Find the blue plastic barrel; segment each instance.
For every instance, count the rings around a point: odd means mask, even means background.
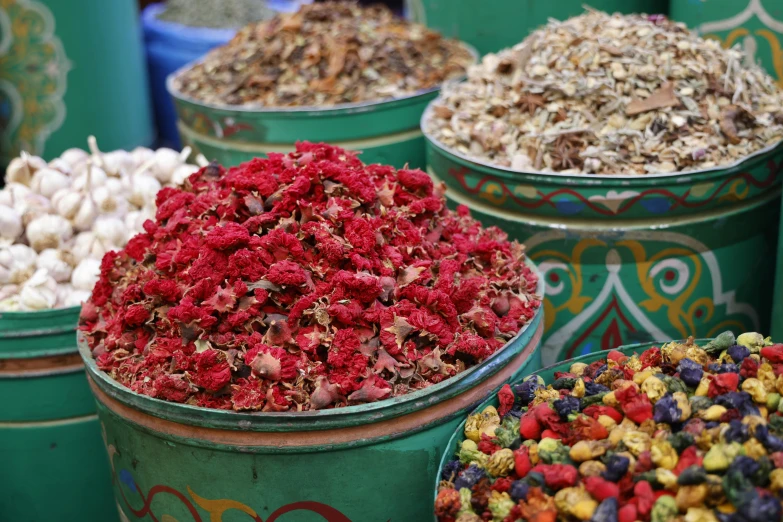
[[[227,29],[220,29],[193,27],[161,20],[156,17],[166,8],[161,2],[148,5],[142,12],[142,22],[153,104],[159,136],[160,144],[178,149],[181,145],[176,125],[176,115],[174,106],[165,86],[166,76],[190,62],[197,60],[213,48],[227,43],[236,33],[237,28]],[[311,3],[313,0],[270,0],[267,5],[270,9],[280,12],[292,12],[297,10],[301,4]]]

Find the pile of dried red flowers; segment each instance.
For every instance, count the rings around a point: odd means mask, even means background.
[[[534,315],[541,302],[534,294],[538,277],[525,265],[523,247],[495,228],[483,229],[462,207],[455,213],[446,208],[442,192],[422,171],[363,164],[353,153],[322,144],[301,143],[291,155],[275,154],[227,170],[212,164],[192,176],[183,190],[165,188],[158,194],[156,222],[145,222],[146,233],[135,236],[123,251],[108,253],[102,261],[101,277],[82,313],[81,324],[99,368],[137,393],[171,401],[221,409],[277,411],[299,411],[370,402],[407,393],[441,381],[489,357],[511,339]]]

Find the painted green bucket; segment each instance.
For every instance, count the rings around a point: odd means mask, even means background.
[[[128,520],[162,520],[183,522],[253,520],[260,522],[401,522],[427,520],[433,511],[429,492],[443,449],[457,425],[472,408],[507,381],[540,368],[539,349],[543,323],[540,310],[520,334],[485,362],[443,382],[405,396],[365,405],[301,413],[239,413],[181,405],[135,394],[98,370],[82,339],[80,347],[98,408],[114,478],[115,493],[122,512]]]
[[[513,383],[518,383],[526,377],[533,374],[541,376],[548,385],[554,381],[555,372],[567,372],[572,364],[578,362],[588,364],[607,356],[607,350],[588,354],[554,364],[535,372],[524,375]],[[443,470],[448,462],[454,459],[457,449],[465,437],[464,432],[467,416],[457,428],[449,441],[441,459],[437,476],[434,482],[434,494],[431,498],[432,505],[431,510],[433,510]],[[661,343],[646,343],[620,347],[616,349],[625,355],[639,354],[648,349]],[[489,406],[497,407],[499,404],[497,398],[494,394],[473,410],[472,414],[480,412]],[[701,344],[708,342],[708,339],[699,339],[696,343]],[[433,513],[434,522],[439,522]]]
[[[412,21],[426,25],[439,31],[447,37],[459,39],[475,47],[482,55],[515,45],[524,39],[530,32],[547,23],[549,18],[565,19],[583,13],[586,4],[593,8],[608,12],[658,14],[667,12],[668,0],[572,0],[405,0],[407,15]]]
[[[111,478],[107,458],[103,450],[95,403],[85,377],[84,365],[77,351],[75,333],[79,312],[79,307],[52,311],[0,313],[0,396],[3,400],[0,410],[0,461],[2,465],[0,476],[0,520],[19,522],[36,522],[46,520],[97,522],[117,521],[118,514],[111,488]]]
[[[5,0],[0,11],[0,138],[0,166],[6,165],[22,150],[51,159],[71,147],[82,147],[87,135],[95,135],[103,148],[110,150],[151,144],[154,138],[145,65],[138,19],[137,2],[130,0],[36,0]]]
[[[780,183],[783,170],[783,144],[763,151],[730,168],[674,175],[612,176],[522,173],[484,165],[449,151],[427,137],[428,173],[447,184],[449,202],[468,205],[473,215],[486,225],[496,225],[526,245],[530,258],[536,262],[547,285],[545,303],[545,334],[541,357],[545,364],[627,344],[678,338],[715,336],[723,330],[769,331],[780,204]]]
[[[777,264],[775,280],[771,330],[772,338],[779,339],[783,339],[783,206],[781,209],[781,220],[780,233],[778,241]]]
[[[673,0],[671,4],[671,15],[673,19],[684,22],[705,37],[720,40],[725,47],[741,45],[751,61],[761,63],[783,88],[783,3],[779,0],[704,0],[688,2]],[[772,335],[778,337],[783,337],[783,250],[779,250],[775,292],[775,302],[772,319]]]
[[[174,86],[174,79],[193,64],[189,64],[168,77],[167,87],[174,100],[178,118],[178,127],[182,141],[210,160],[215,160],[224,165],[235,165],[272,152],[293,152],[297,141],[325,142],[350,150],[362,152],[361,159],[366,164],[383,164],[403,168],[406,164],[412,168],[423,168],[425,164],[425,151],[424,138],[419,126],[420,118],[428,103],[438,95],[439,88],[431,89],[412,95],[386,101],[345,104],[324,108],[282,108],[254,109],[235,106],[206,104],[181,94]]]

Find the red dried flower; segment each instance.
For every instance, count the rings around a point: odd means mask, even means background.
[[[280,411],[318,409],[382,400],[434,384],[486,359],[512,338],[541,305],[534,295],[538,278],[526,265],[522,247],[495,228],[483,229],[463,207],[455,213],[446,209],[441,191],[424,172],[363,165],[353,153],[321,144],[300,143],[293,154],[273,154],[230,169],[209,166],[190,177],[184,189],[166,188],[158,193],[156,220],[144,223],[145,232],[132,239],[124,251],[108,253],[101,264],[101,276],[80,320],[99,367],[138,393],[204,407],[254,411]],[[542,411],[542,418],[530,419],[548,435],[559,437],[569,432],[566,424]],[[514,404],[501,402],[502,412]]]

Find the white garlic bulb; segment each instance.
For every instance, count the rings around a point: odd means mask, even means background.
[[[0,284],[20,284],[27,280],[34,272],[36,263],[37,256],[34,250],[25,245],[19,244],[4,246],[0,246]]]
[[[77,148],[70,148],[65,151],[61,154],[60,159],[69,164],[72,170],[74,169],[83,163],[89,158],[89,154],[85,151],[81,149]]]
[[[70,247],[70,251],[78,262],[87,258],[102,259],[106,252],[111,250],[111,246],[95,236],[94,232],[82,232],[75,237]]]
[[[82,194],[69,188],[64,188],[55,193],[51,199],[51,204],[54,211],[61,216],[69,220],[73,219],[83,203],[85,196]]]
[[[57,170],[48,167],[40,169],[34,174],[30,183],[30,188],[35,192],[47,198],[51,198],[54,193],[61,189],[66,188],[71,184],[70,178],[65,174]]]
[[[12,182],[6,185],[0,192],[0,204],[16,208],[17,203],[22,201],[28,194],[32,194],[32,191],[26,186],[20,183]]]
[[[26,230],[26,236],[31,247],[39,252],[47,248],[61,248],[65,242],[69,240],[73,234],[73,229],[71,223],[66,219],[58,215],[43,215],[28,223]]]
[[[154,205],[157,193],[161,188],[160,182],[155,178],[149,175],[141,174],[138,174],[128,177],[123,180],[125,186],[129,193],[127,198],[129,202],[137,207],[143,207],[147,205]]]
[[[0,284],[0,302],[12,297],[18,295],[20,289],[19,285],[15,284]],[[0,310],[4,309],[1,305]]]
[[[93,231],[96,237],[111,245],[124,246],[127,242],[129,238],[128,230],[122,220],[116,217],[110,216],[99,216],[96,220],[93,227]]]
[[[106,172],[102,168],[95,166],[91,167],[87,166],[82,169],[82,172],[77,173],[73,179],[72,186],[74,190],[90,192],[90,190],[105,184],[108,177]]]
[[[118,178],[108,178],[103,186],[114,196],[125,196],[126,190],[123,185],[123,181]]]
[[[70,176],[73,170],[72,166],[67,162],[61,158],[55,158],[48,163],[48,168],[56,170],[62,173]]]
[[[91,291],[98,280],[100,275],[100,261],[92,258],[86,258],[79,262],[72,274],[71,283],[75,290]]]
[[[15,240],[23,233],[22,215],[12,208],[12,207],[0,204],[0,238]]]
[[[127,213],[124,218],[124,223],[126,227],[130,232],[131,234],[135,234],[137,231],[136,225],[136,221],[142,212],[134,210]]]
[[[97,208],[98,213],[103,214],[125,214],[127,211],[128,204],[125,198],[122,197],[111,192],[107,186],[95,188],[92,192],[91,197]]]
[[[128,152],[124,150],[118,150],[103,154],[103,166],[109,175],[116,176],[122,176],[132,173],[136,165],[133,156]]]
[[[85,302],[89,300],[92,292],[90,291],[79,290],[73,289],[69,293],[64,302],[63,306],[68,307],[78,306],[82,306]]]
[[[155,153],[154,151],[148,148],[144,147],[137,147],[130,153],[137,168],[151,160],[154,157]]]
[[[183,185],[188,178],[193,174],[198,171],[200,167],[195,165],[187,164],[182,164],[176,168],[172,174],[170,182],[175,186],[179,186]]]
[[[154,156],[154,162],[151,170],[155,177],[162,183],[168,183],[175,169],[183,162],[180,158],[180,153],[170,148],[161,148],[156,150]]]
[[[91,229],[98,215],[98,211],[96,203],[89,196],[83,200],[81,205],[75,216],[71,219],[74,228],[78,231],[86,231]]]
[[[42,158],[35,156],[30,156],[24,152],[20,157],[12,159],[7,168],[5,177],[6,183],[15,182],[25,185],[29,185],[32,178],[36,171],[46,167],[46,163]]]
[[[46,197],[30,192],[16,202],[14,208],[22,217],[22,222],[25,227],[34,220],[38,218],[49,214],[51,210],[50,202]]]
[[[19,295],[20,305],[23,310],[39,310],[52,308],[56,301],[57,282],[44,270],[37,270],[22,286]]]
[[[74,261],[73,255],[67,251],[54,249],[46,249],[38,254],[36,261],[36,268],[45,270],[59,283],[64,283],[69,281],[72,273]]]

